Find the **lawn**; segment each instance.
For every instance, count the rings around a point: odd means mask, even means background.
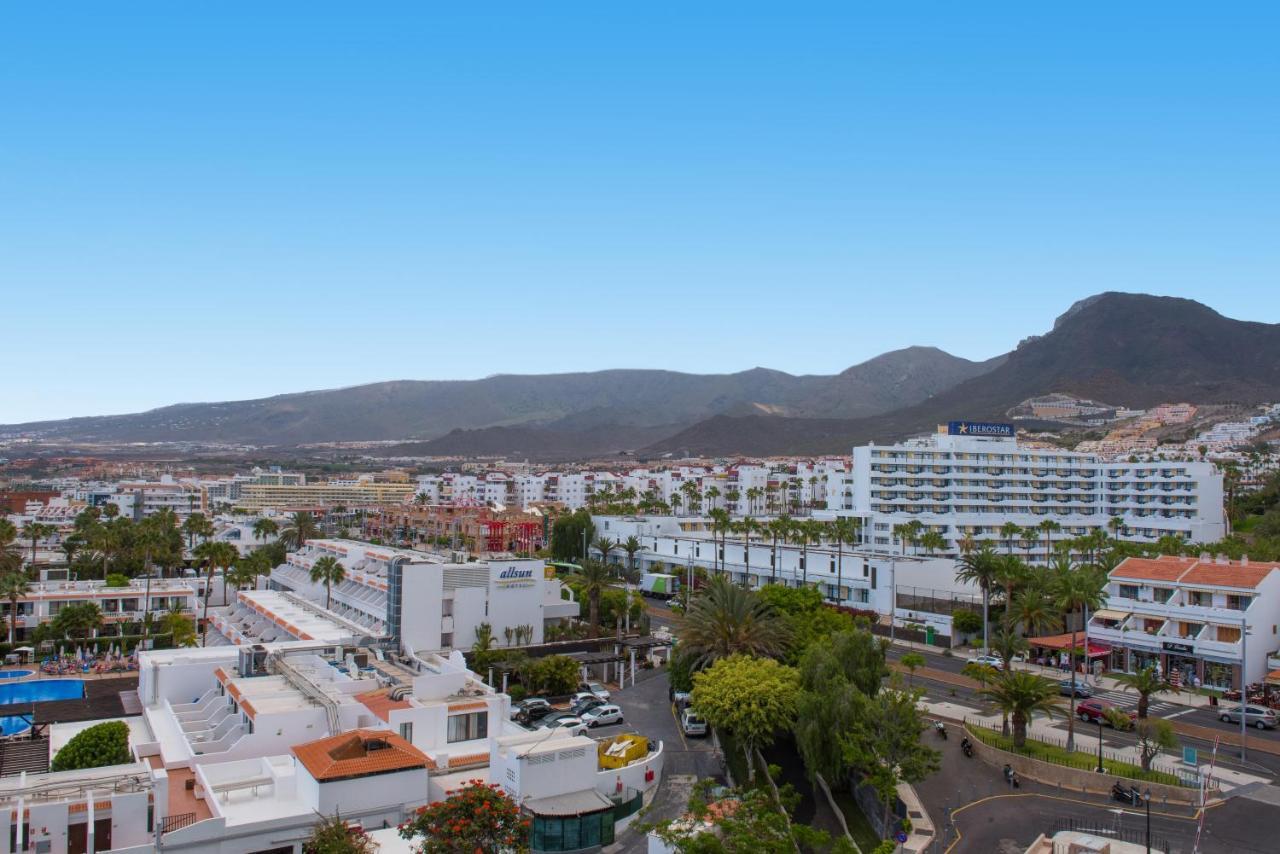
[[[1007,737],[982,727],[973,727],[969,731],[984,744],[1054,764],[1084,770],[1094,770],[1097,765],[1096,754],[1084,752],[1069,752],[1064,748],[1027,737],[1022,749],[1014,748],[1011,736]],[[1118,777],[1172,785],[1180,785],[1176,776],[1160,771],[1143,771],[1140,765],[1104,758],[1103,765],[1107,773]]]
[[[851,792],[844,790],[832,791],[832,796],[843,814],[851,835],[858,848],[864,852],[869,852],[875,849],[880,843],[880,839],[855,801]]]

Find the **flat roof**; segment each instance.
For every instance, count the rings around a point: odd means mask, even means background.
[[[328,615],[319,606],[305,606],[285,597],[281,592],[264,590],[242,591],[238,594],[239,605],[256,612],[274,623],[290,634],[302,640],[312,640],[335,644],[345,643],[357,635],[351,627]]]

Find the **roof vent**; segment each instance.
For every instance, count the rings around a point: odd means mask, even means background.
[[[1247,555],[1242,555],[1240,562],[1240,566],[1246,566],[1250,563]]]
[[[1220,565],[1225,565],[1229,563],[1229,562],[1226,556],[1220,553],[1216,555],[1215,562]]]
[[[1201,561],[1208,562],[1211,558],[1210,553],[1206,552],[1201,552],[1199,558]]]

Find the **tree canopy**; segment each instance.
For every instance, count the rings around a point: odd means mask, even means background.
[[[748,753],[750,774],[753,779],[755,762],[750,760],[754,749],[772,742],[777,731],[790,725],[795,717],[799,679],[796,670],[771,659],[734,655],[718,660],[707,669],[693,675],[692,707],[713,726],[732,734]]]
[[[111,721],[92,726],[78,733],[56,753],[50,767],[52,771],[79,770],[128,763],[132,758],[128,743],[129,728],[123,721]]]

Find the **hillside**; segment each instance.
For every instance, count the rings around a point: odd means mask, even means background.
[[[953,419],[1000,420],[1021,401],[1038,394],[1062,392],[1143,408],[1166,400],[1200,403],[1255,403],[1280,400],[1280,326],[1229,319],[1199,303],[1184,299],[1108,292],[1079,302],[1059,318],[1051,332],[1028,340],[991,370],[958,384],[918,404],[867,418],[816,422],[784,417],[711,418],[645,449],[649,453],[744,453],[757,454],[846,452],[853,444],[891,440],[932,430],[936,425]]]
[[[449,436],[448,453],[501,453],[504,440],[510,453],[528,444],[562,444],[594,434],[592,453],[622,450],[635,441],[648,442],[715,415],[764,412],[799,417],[862,417],[917,403],[993,366],[960,359],[933,348],[910,348],[877,357],[834,376],[797,376],[761,368],[725,375],[704,375],[652,370],[617,370],[555,375],[501,375],[473,381],[398,381],[235,402],[181,404],[132,415],[81,418],[0,427],[0,433],[26,433],[74,441],[117,442],[146,441],[199,441],[278,445],[345,440],[434,439]],[[559,437],[523,432],[449,433],[529,426],[563,434]],[[608,441],[607,429],[616,425],[656,432],[621,434]]]

